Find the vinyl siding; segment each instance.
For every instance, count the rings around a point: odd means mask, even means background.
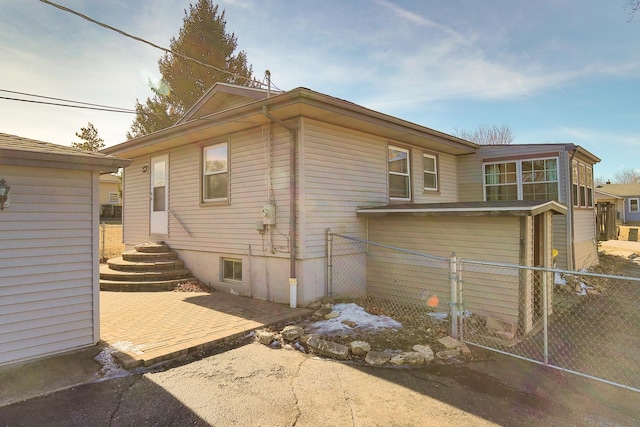
[[[169,236],[164,240],[174,249],[237,254],[247,254],[249,245],[263,249],[265,237],[256,232],[256,222],[262,221],[261,212],[262,206],[268,201],[265,158],[267,143],[263,138],[261,127],[252,130],[204,141],[200,141],[169,151]],[[272,196],[276,206],[276,231],[273,232],[273,247],[286,248],[289,229],[289,162],[289,133],[281,127],[274,125],[272,143]],[[140,173],[141,167],[150,160],[141,158],[135,160],[127,170],[125,190],[125,241],[129,246],[147,241],[150,237],[148,231],[149,199],[148,194],[149,176]],[[229,169],[230,191],[229,203],[200,203],[200,157],[202,147],[225,141],[229,143]],[[273,256],[286,256],[281,251]]]
[[[94,299],[95,262],[94,245],[94,206],[98,206],[97,181],[98,175],[88,171],[28,168],[4,166],[3,176],[11,186],[11,206],[1,213],[0,232],[3,236],[0,242],[0,365],[94,344],[94,314],[98,322],[97,303]]]
[[[574,212],[574,233],[575,237],[574,241],[575,261],[575,270],[588,268],[598,263],[597,247],[597,243],[595,228],[595,210],[591,209],[576,209]]]
[[[369,240],[384,244],[440,257],[449,257],[453,252],[464,259],[518,264],[520,255],[520,219],[516,217],[430,217],[424,218],[387,217],[369,219]],[[373,296],[397,298],[407,303],[424,304],[423,295],[437,295],[439,302],[437,311],[447,311],[450,292],[447,264],[436,260],[425,259],[414,260],[415,256],[370,245],[367,267],[367,278],[368,292]],[[519,277],[517,271],[470,265],[464,271],[464,282],[465,308],[476,314],[491,315],[507,321],[516,322],[519,314]]]
[[[351,236],[365,237],[365,221],[356,216],[356,208],[388,204],[387,167],[387,140],[380,137],[335,126],[304,118],[303,123],[303,139],[299,147],[302,165],[300,172],[301,237],[305,251],[304,258],[326,256],[326,229],[331,228],[333,232],[347,234]],[[409,148],[411,153],[412,189],[414,202],[419,203],[457,201],[456,166],[455,156],[430,152],[438,156],[440,192],[423,192],[422,152],[421,148],[404,144],[400,141],[389,141],[389,143]]]

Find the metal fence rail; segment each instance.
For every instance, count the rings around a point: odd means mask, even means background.
[[[454,255],[444,258],[333,233],[327,230],[328,265],[327,269],[328,285],[327,294],[336,298],[359,299],[387,314],[415,322],[424,322],[443,319],[448,321],[451,334],[467,343],[636,391],[640,392],[640,277],[640,267],[626,261],[619,263],[619,275],[570,271],[461,259]]]

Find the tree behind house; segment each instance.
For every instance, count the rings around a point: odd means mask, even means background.
[[[103,139],[98,136],[98,131],[90,121],[86,127],[82,127],[80,131],[74,134],[83,141],[79,142],[72,142],[71,147],[91,152],[96,152],[105,146]]]
[[[215,82],[223,82],[249,86],[253,84],[251,67],[247,62],[246,54],[242,51],[235,53],[237,46],[237,39],[234,33],[228,34],[226,30],[225,12],[218,13],[218,6],[212,4],[211,0],[198,0],[197,5],[189,4],[189,11],[185,10],[184,22],[177,39],[172,38],[170,42],[171,51],[181,55],[164,54],[159,61],[159,68],[162,75],[162,82],[155,87],[149,82],[154,95],[143,104],[136,100],[136,117],[126,137],[130,139],[172,126]],[[184,57],[195,59],[212,67],[207,67]]]
[[[503,125],[498,127],[494,125],[490,127],[482,125],[479,125],[475,130],[470,132],[468,131],[455,129],[454,132],[457,137],[482,145],[500,145],[511,144],[515,138],[512,130],[509,126]]]

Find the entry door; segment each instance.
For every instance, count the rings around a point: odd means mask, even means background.
[[[168,170],[169,166],[168,161],[168,155],[161,155],[151,159],[150,217],[150,234],[168,235],[168,201],[169,189]]]

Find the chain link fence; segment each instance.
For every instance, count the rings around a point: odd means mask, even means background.
[[[328,295],[338,299],[357,299],[370,307],[403,321],[420,322],[447,321],[452,336],[473,345],[640,392],[640,266],[618,257],[602,258],[600,271],[578,272],[461,259],[454,256],[443,258],[333,233],[327,231],[328,268]],[[612,271],[618,275],[607,274],[601,270]]]

